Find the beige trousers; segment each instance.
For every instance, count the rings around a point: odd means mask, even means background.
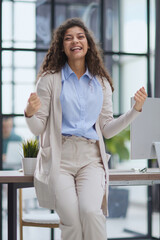
[[[88,140],[84,138],[80,137],[73,136],[69,137],[64,135],[62,138],[62,158],[60,168],[60,174],[56,190],[56,209],[55,209],[59,216],[61,222],[60,227],[62,234],[62,240],[107,240],[106,229],[106,219],[102,212],[101,208],[103,196],[105,191],[105,173],[101,159],[99,148],[97,142],[94,140]]]

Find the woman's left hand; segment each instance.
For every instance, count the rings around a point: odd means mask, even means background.
[[[135,103],[134,108],[135,110],[140,112],[141,110],[142,112],[142,107],[147,97],[147,94],[144,87],[140,88],[135,94],[134,97]]]

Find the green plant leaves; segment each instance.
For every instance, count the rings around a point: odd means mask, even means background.
[[[130,140],[130,132],[129,128],[126,129],[122,131],[122,132],[110,139],[105,139],[105,143],[106,145],[107,151],[109,151],[112,155],[117,154],[119,155],[120,160],[129,159],[129,152],[127,147],[126,146],[126,142]]]
[[[23,154],[25,158],[30,158],[28,157],[35,158],[36,158],[39,150],[39,144],[37,139],[33,140],[33,139],[25,141],[22,142]]]

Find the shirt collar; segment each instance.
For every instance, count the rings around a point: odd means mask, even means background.
[[[67,80],[70,76],[71,74],[75,74],[70,67],[67,62],[66,63],[62,69],[62,81]],[[85,75],[86,76],[91,80],[93,78],[88,69],[87,67],[86,70],[86,71],[83,76]]]
[[[88,76],[89,79],[91,80],[93,77],[89,71],[87,66],[86,69],[85,75]]]

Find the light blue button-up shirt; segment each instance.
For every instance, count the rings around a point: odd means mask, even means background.
[[[102,87],[96,78],[91,75],[87,69],[83,76],[79,80],[75,73],[71,69],[67,63],[66,63],[61,72],[62,76],[62,89],[60,98],[62,109],[62,135],[72,135],[84,137],[89,139],[93,139],[98,140],[98,136],[95,129],[95,123],[102,109],[103,97]]]

